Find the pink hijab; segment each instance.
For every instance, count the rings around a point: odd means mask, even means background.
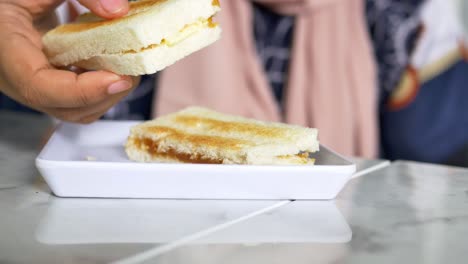
[[[377,108],[375,70],[365,24],[362,0],[256,0],[279,13],[297,16],[288,82],[285,88],[284,113],[280,112],[261,64],[257,56],[252,32],[253,28],[252,7],[250,0],[221,0],[223,11],[218,15],[217,20],[223,29],[223,38],[213,45],[179,62],[162,73],[155,100],[154,115],[160,115],[176,111],[188,106],[198,105],[208,107],[222,112],[271,121],[279,121],[318,128],[320,132],[319,140],[339,153],[370,158],[375,157],[377,153]]]

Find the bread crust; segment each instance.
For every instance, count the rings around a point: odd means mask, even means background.
[[[129,158],[134,161],[143,162],[167,162],[190,163],[221,164],[283,165],[310,165],[314,163],[308,154],[319,150],[319,143],[317,139],[318,130],[279,123],[265,122],[234,116],[222,114],[205,108],[192,107],[136,126],[132,128],[126,144],[126,151]]]
[[[218,39],[221,31],[218,25],[209,24],[183,37],[183,41],[173,45],[172,49],[178,49],[179,45],[190,39],[195,47],[190,49],[185,46],[179,53],[171,52],[166,58],[154,50],[168,48],[164,41],[168,39],[176,37],[189,25],[199,22],[200,20],[209,21],[220,9],[219,5],[212,0],[142,0],[130,3],[130,11],[125,17],[109,20],[105,20],[90,13],[80,16],[76,22],[60,26],[48,32],[42,39],[44,46],[44,50],[51,64],[61,67],[73,65],[82,67],[89,70],[107,70],[122,74],[134,75],[151,74],[168,66],[188,55],[212,43]],[[149,60],[142,60],[143,53],[147,56],[154,56],[150,59],[164,58],[164,62],[157,65],[147,65]],[[195,43],[192,38],[197,35],[203,35],[208,39],[204,40],[199,38]],[[142,69],[137,71],[131,71],[132,67]],[[115,56],[122,56],[121,60]]]

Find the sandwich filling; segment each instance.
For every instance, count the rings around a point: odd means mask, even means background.
[[[124,51],[118,54],[134,54],[159,47],[164,45],[170,47],[175,46],[180,43],[197,33],[204,29],[209,28],[215,28],[219,25],[213,21],[213,16],[207,19],[200,19],[194,23],[185,25],[177,34],[171,37],[166,38],[162,39],[160,43],[156,44],[152,44],[139,50],[130,50]]]
[[[148,138],[130,138],[130,144],[134,145],[137,149],[146,153],[150,155],[152,159],[166,160],[170,160],[175,161],[182,163],[205,164],[226,164],[234,163],[228,161],[221,158],[217,158],[207,157],[198,153],[185,153],[181,152],[176,149],[171,147],[161,148],[159,142],[155,140]],[[294,162],[294,164],[314,164],[315,159],[310,158],[310,152],[303,152],[295,155],[282,155],[274,157],[277,162],[282,163],[280,162],[289,163]]]
[[[190,154],[186,153],[182,153],[173,148],[167,148],[164,150],[160,150],[159,144],[158,142],[148,138],[144,138],[140,139],[133,139],[133,144],[141,151],[148,153],[152,158],[163,159],[175,160],[182,163],[208,164],[223,164],[223,159],[216,159],[207,157],[203,157],[202,155],[195,153]]]

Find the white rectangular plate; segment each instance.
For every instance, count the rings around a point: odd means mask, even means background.
[[[55,195],[62,197],[129,198],[201,199],[319,199],[328,200],[334,198],[348,181],[357,168],[353,163],[322,146],[320,151],[315,154],[316,166],[269,166],[189,164],[136,163],[128,160],[123,148],[131,126],[138,122],[124,122],[102,121],[90,125],[60,124],[36,160],[36,165]]]

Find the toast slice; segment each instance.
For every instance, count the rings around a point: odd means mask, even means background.
[[[90,70],[109,70],[119,74],[132,75],[152,74],[174,63],[184,57],[218,40],[221,34],[221,29],[213,20],[214,15],[220,10],[219,0],[141,0],[130,3],[129,13],[124,17],[112,20],[105,20],[90,13],[82,14],[75,23],[62,25],[48,32],[43,38],[44,49],[51,63],[56,66],[67,66],[74,65]]]
[[[317,129],[307,128],[279,123],[265,122],[219,113],[205,108],[195,107],[190,107],[176,113],[160,117],[154,120],[140,124],[132,128],[125,147],[127,155],[131,160],[139,162],[161,162],[219,164],[283,165],[312,165],[315,161],[309,158],[309,153],[319,151],[318,133]]]

